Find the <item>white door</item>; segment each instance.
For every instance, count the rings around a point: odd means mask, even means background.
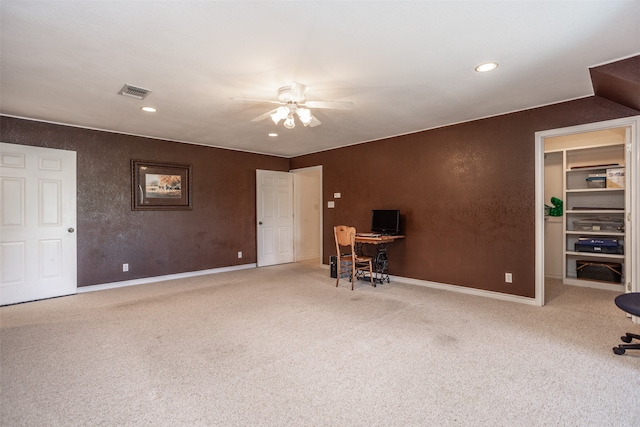
[[[257,210],[257,267],[294,262],[293,237],[293,175],[289,173],[263,170],[256,170],[257,198],[256,202]]]
[[[0,244],[1,248],[0,263],[0,305],[4,305],[72,294],[77,291],[76,204],[76,152],[4,143],[0,143]]]

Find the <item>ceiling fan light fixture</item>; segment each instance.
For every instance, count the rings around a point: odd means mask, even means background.
[[[275,113],[270,114],[270,116],[274,123],[277,125],[281,119],[278,113],[277,112]]]
[[[290,112],[289,108],[285,106],[280,106],[276,111],[276,113],[281,120],[283,120],[287,118],[289,116]]]
[[[264,120],[270,117],[276,126],[283,120],[284,127],[288,129],[295,129],[295,116],[304,126],[315,127],[323,124],[312,114],[311,110],[318,109],[353,110],[353,103],[344,101],[305,101],[305,96],[310,87],[300,83],[293,82],[291,86],[287,86],[281,87],[278,91],[278,101],[255,99],[231,98],[238,100],[265,102],[273,104],[279,104],[280,106],[257,117],[250,121],[255,122]]]
[[[290,116],[286,118],[283,124],[285,128],[289,129],[293,129],[295,126],[295,124],[293,116]]]
[[[301,108],[303,107],[296,109],[296,112],[301,122],[302,122],[304,126],[307,126],[311,123],[312,119],[311,113],[309,109],[307,108]]]

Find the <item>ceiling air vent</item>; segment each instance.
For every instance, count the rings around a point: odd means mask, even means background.
[[[118,93],[118,94],[142,100],[151,92],[150,90],[135,86],[125,84],[122,88]]]

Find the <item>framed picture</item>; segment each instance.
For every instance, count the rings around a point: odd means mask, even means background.
[[[190,165],[169,164],[138,160],[131,160],[132,180],[132,210],[192,210],[191,190],[192,172]]]

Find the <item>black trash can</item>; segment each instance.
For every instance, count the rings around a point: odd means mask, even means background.
[[[335,278],[337,278],[337,256],[330,256],[330,277]]]

